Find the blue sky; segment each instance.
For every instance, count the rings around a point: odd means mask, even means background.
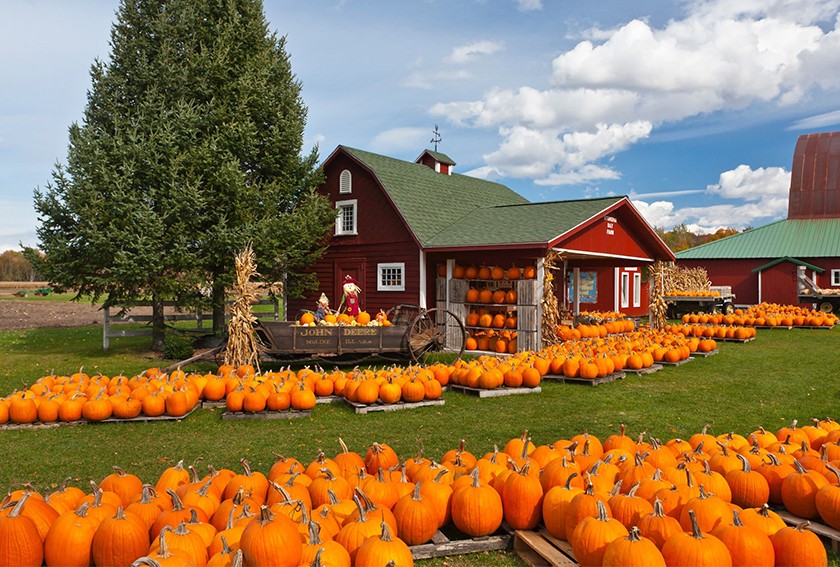
[[[840,0],[632,0],[399,0],[264,0],[271,29],[284,36],[309,111],[304,151],[317,144],[323,160],[339,143],[413,161],[429,143],[436,123],[442,134],[441,150],[457,162],[456,171],[502,182],[535,202],[627,194],[652,224],[669,228],[681,222],[698,231],[762,225],[786,216],[791,160],[798,135],[840,129]],[[109,34],[119,0],[4,0],[0,39],[0,251],[37,243],[31,192],[49,182],[53,165],[66,159],[68,125],[82,117],[93,59],[109,57]]]

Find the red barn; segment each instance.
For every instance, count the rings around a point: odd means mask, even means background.
[[[454,173],[455,162],[440,152],[425,150],[414,163],[343,146],[339,146],[323,163],[326,182],[319,189],[337,208],[336,226],[326,254],[314,266],[321,288],[301,300],[289,300],[289,313],[293,315],[304,309],[313,309],[318,296],[324,291],[336,308],[342,295],[341,284],[348,274],[360,282],[362,307],[371,313],[400,304],[444,307],[465,316],[471,308],[459,286],[484,285],[488,282],[455,281],[452,274],[458,266],[535,266],[537,275],[531,284],[508,282],[502,285],[523,287],[517,304],[497,308],[519,312],[518,331],[521,349],[539,346],[543,276],[542,264],[550,250],[561,255],[554,277],[556,292],[561,304],[572,310],[620,311],[632,315],[646,315],[649,303],[644,267],[656,260],[674,260],[674,256],[626,197],[532,203],[504,185]]]
[[[800,265],[820,288],[840,288],[840,132],[800,135],[795,148],[792,165],[788,215],[786,219],[677,253],[678,262],[688,267],[700,266],[706,269],[713,285],[731,285],[738,303],[749,304],[764,302],[784,304],[798,304],[797,270]]]

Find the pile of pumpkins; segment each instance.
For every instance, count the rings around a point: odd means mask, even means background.
[[[830,327],[838,323],[838,317],[832,313],[825,313],[804,307],[793,305],[770,304],[765,302],[746,309],[737,309],[731,314],[690,313],[682,315],[682,322],[688,324],[758,327]]]
[[[537,446],[526,433],[479,457],[467,450],[463,441],[434,461],[421,456],[401,460],[388,444],[376,443],[359,453],[351,451],[339,440],[342,449],[331,458],[321,453],[308,462],[280,455],[267,472],[252,470],[244,458],[238,471],[210,467],[204,476],[178,462],[149,483],[118,467],[87,492],[64,484],[54,493],[41,495],[31,485],[7,494],[0,510],[0,564],[25,566],[152,565],[208,566],[413,565],[410,546],[427,543],[440,528],[451,525],[471,538],[494,534],[504,521],[514,530],[532,530],[541,525],[554,537],[569,541],[580,565],[827,565],[826,548],[805,523],[790,528],[767,504],[784,506],[794,515],[840,528],[840,425],[830,419],[818,420],[800,429],[795,422],[774,432],[760,428],[744,436],[733,432],[714,436],[706,428],[685,440],[633,439],[622,429],[602,440],[586,433]]]
[[[189,375],[180,369],[166,374],[155,368],[151,368],[142,373],[131,377],[122,375],[110,377],[99,374],[90,376],[82,370],[69,375],[50,375],[41,377],[31,386],[14,392],[8,396],[0,399],[0,425],[8,422],[20,424],[86,421],[103,421],[107,419],[134,419],[142,416],[149,417],[169,416],[175,418],[182,417],[194,409],[198,403],[205,384],[215,375]]]

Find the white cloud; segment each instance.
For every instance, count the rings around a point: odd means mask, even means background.
[[[620,173],[610,168],[592,164],[586,164],[572,171],[562,171],[550,174],[542,179],[535,180],[535,184],[545,186],[557,186],[586,184],[596,181],[620,179]]]
[[[431,134],[429,128],[413,127],[400,127],[384,131],[376,135],[370,144],[371,150],[387,154],[399,153],[403,151],[426,147]]]
[[[594,179],[613,179],[621,174],[598,162],[648,137],[657,126],[709,113],[742,109],[753,104],[790,105],[804,101],[814,89],[840,89],[840,15],[840,0],[742,0],[703,0],[690,3],[683,18],[672,18],[659,27],[638,18],[612,30],[589,30],[587,38],[553,58],[549,88],[526,87],[490,90],[480,99],[435,104],[429,112],[460,126],[497,130],[500,137],[499,148],[484,155],[487,167],[499,176],[536,177],[537,183],[566,182],[584,183]],[[611,145],[600,147],[607,133],[600,130],[603,123],[611,125],[612,133],[624,135]],[[722,179],[718,192],[737,190],[734,179]],[[837,120],[831,112],[821,119]],[[766,177],[780,172],[762,171]],[[758,170],[750,174],[751,180],[757,178]]]
[[[502,49],[502,45],[496,42],[486,40],[476,42],[463,46],[455,47],[452,52],[446,59],[452,63],[459,64],[464,64],[469,62],[478,56],[486,55],[490,55]]]
[[[711,233],[722,227],[732,227],[740,229],[770,220],[774,220],[784,217],[787,211],[790,180],[790,172],[776,167],[754,169],[742,164],[736,168],[719,174],[719,184],[709,185],[705,192],[716,197],[735,202],[724,202],[713,206],[677,208],[671,201],[660,201],[650,202],[634,199],[633,202],[650,224],[669,229],[678,224],[685,224],[692,231],[698,233]]]
[[[770,200],[788,196],[790,185],[790,172],[780,167],[759,168],[755,170],[746,165],[742,164],[732,170],[721,173],[718,184],[710,185],[706,188],[708,192],[727,199],[741,199],[749,201]]]
[[[818,129],[833,125],[840,124],[840,110],[836,110],[801,119],[793,123],[787,130],[803,130]]]
[[[541,10],[543,7],[542,0],[516,0],[516,3],[520,11],[528,11]]]
[[[555,130],[542,130],[520,126],[500,129],[504,141],[498,150],[483,157],[488,166],[508,177],[534,177],[538,185],[567,184],[590,181],[600,179],[618,179],[618,173],[608,168],[593,164],[598,160],[622,151],[639,140],[649,135],[652,125],[648,122],[632,122],[624,124],[598,124],[594,131],[559,132]]]

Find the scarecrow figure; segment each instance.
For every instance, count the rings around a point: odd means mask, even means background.
[[[322,322],[327,315],[332,313],[329,307],[329,300],[323,292],[318,300],[317,308],[314,314],[314,319],[316,323]]]
[[[339,312],[344,305],[347,313],[350,317],[354,317],[359,314],[360,310],[359,299],[359,294],[361,291],[355,279],[349,275],[346,274],[343,285],[343,296],[338,308]]]

